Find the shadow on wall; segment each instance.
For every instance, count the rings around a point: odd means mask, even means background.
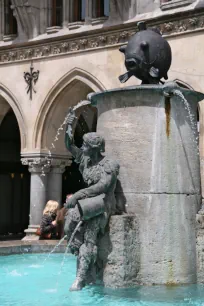
[[[120,215],[124,213],[127,213],[126,208],[126,203],[127,201],[124,193],[123,190],[120,180],[117,180],[116,188],[115,192],[116,202],[116,215]]]

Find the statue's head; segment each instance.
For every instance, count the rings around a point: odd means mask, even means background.
[[[92,132],[90,133],[88,133],[83,136],[83,144],[82,148],[85,155],[89,155],[89,157],[92,153],[97,151],[97,152],[101,153],[105,152],[105,142],[104,138],[97,134],[98,133]]]

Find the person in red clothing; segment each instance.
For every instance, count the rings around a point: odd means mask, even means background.
[[[40,239],[48,239],[57,238],[57,220],[56,222],[57,213],[59,209],[59,204],[57,201],[49,200],[47,203],[43,212],[43,214],[40,226]]]
[[[57,218],[56,216],[57,228],[58,238],[61,239],[64,237],[64,231],[65,217],[68,211],[68,209],[64,207],[63,207],[57,211]],[[73,196],[71,195],[73,194],[68,194],[66,197],[66,201]]]

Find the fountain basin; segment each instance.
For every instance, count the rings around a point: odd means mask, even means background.
[[[176,87],[159,85],[148,85],[129,87],[93,94],[88,97],[98,110],[97,132],[106,139],[106,155],[117,160],[121,166],[119,178],[120,183],[117,188],[116,195],[120,205],[125,204],[127,212],[136,216],[138,221],[138,230],[136,247],[139,248],[139,256],[138,271],[132,280],[138,284],[170,284],[168,285],[191,283],[196,283],[196,237],[195,224],[196,214],[200,207],[201,201],[200,170],[198,148],[197,115],[197,103],[204,98],[203,94]],[[174,90],[179,90],[188,102],[189,110],[181,98],[172,94]]]
[[[66,243],[64,240],[56,249],[55,247],[59,242],[59,240],[36,240],[38,241],[32,240],[21,241],[19,240],[12,240],[10,241],[1,241],[0,246],[0,256],[13,255],[17,254],[21,254],[46,253],[50,253],[55,248],[54,252],[57,253],[64,253],[66,248]]]
[[[66,255],[65,261],[62,254],[52,254],[46,264],[42,265],[46,255],[40,254],[27,254],[23,255],[18,255],[4,256],[0,257],[0,305],[13,305],[18,306],[22,305],[31,306],[41,305],[62,306],[79,306],[93,305],[102,306],[138,306],[142,305],[149,306],[163,306],[167,305],[176,306],[192,305],[201,306],[203,305],[204,288],[203,285],[196,285],[173,287],[160,286],[146,287],[142,286],[129,289],[122,289],[112,290],[99,286],[86,287],[82,291],[76,292],[69,292],[68,289],[75,277],[76,259],[73,255]],[[64,259],[64,263],[61,270],[61,265]]]

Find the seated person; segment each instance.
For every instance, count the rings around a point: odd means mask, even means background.
[[[64,237],[64,231],[65,217],[68,210],[67,208],[63,207],[62,208],[58,210],[56,220],[57,224],[57,228],[58,238],[61,239]],[[71,195],[73,194],[68,194],[66,197],[66,201],[73,196]]]
[[[40,239],[52,239],[52,238],[56,239],[57,237],[57,222],[56,220],[57,212],[59,209],[59,204],[57,201],[49,200],[47,203],[43,212],[43,214],[40,226]]]

